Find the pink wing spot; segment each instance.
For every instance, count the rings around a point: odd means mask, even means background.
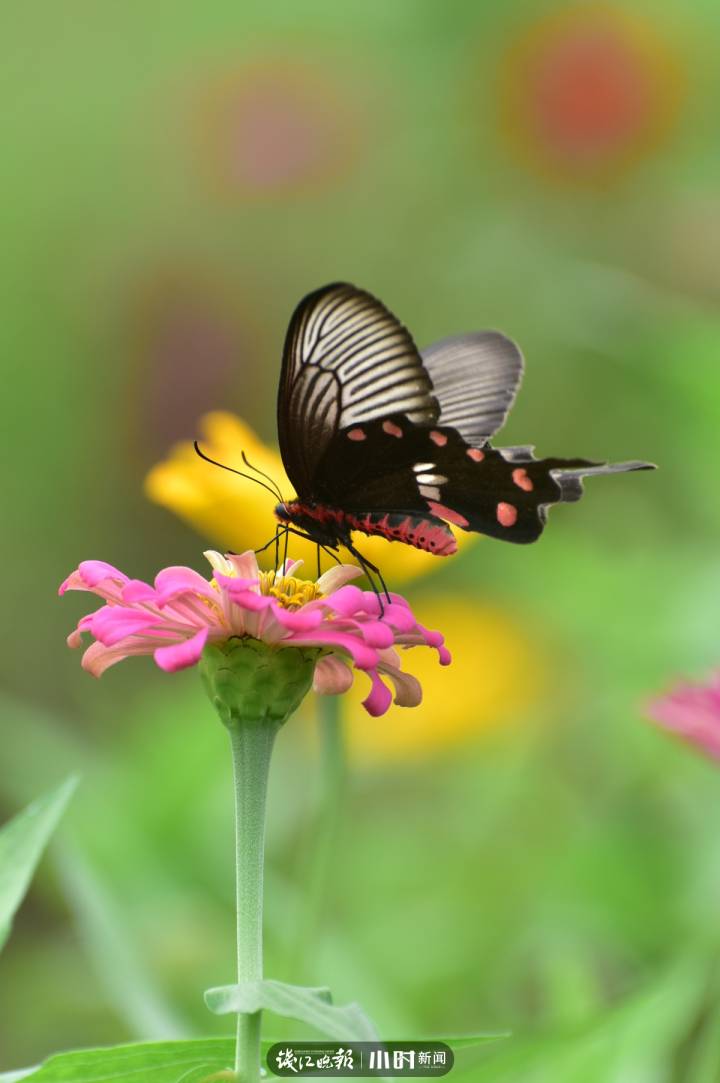
[[[516,523],[518,515],[517,508],[508,503],[500,502],[497,506],[496,512],[498,521],[503,527],[511,527]]]
[[[403,436],[403,430],[398,426],[390,421],[384,421],[382,425],[383,431],[389,435],[399,438]]]
[[[434,444],[440,447],[445,446],[448,440],[447,436],[435,430],[430,432],[430,438]]]
[[[534,488],[534,484],[527,474],[527,470],[523,468],[518,468],[512,471],[512,479],[515,485],[526,492],[531,492]]]
[[[466,452],[467,456],[472,460],[476,462],[481,462],[485,457],[484,453],[481,449],[477,448],[468,448]]]
[[[432,501],[428,501],[428,505],[432,513],[438,517],[454,524],[460,527],[466,527],[470,524],[467,519],[459,513],[441,504]]]
[[[361,441],[366,439],[366,434],[362,428],[353,428],[347,432],[347,438],[353,441]]]

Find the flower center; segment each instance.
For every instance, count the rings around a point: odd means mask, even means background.
[[[309,580],[298,579],[292,576],[285,576],[279,575],[274,571],[260,572],[259,579],[259,587],[261,595],[270,595],[276,598],[284,608],[295,609],[323,596],[315,583]]]

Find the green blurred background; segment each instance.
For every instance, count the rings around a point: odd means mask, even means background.
[[[149,1037],[228,1033],[228,1023],[206,1013],[200,991],[233,979],[231,775],[224,734],[208,710],[194,672],[168,677],[141,659],[93,681],[63,641],[88,599],[56,597],[58,583],[84,558],[102,558],[143,579],[167,563],[202,564],[203,539],[142,496],[144,474],[210,408],[234,409],[274,441],[274,397],[285,323],[301,294],[343,277],[376,292],[411,328],[419,344],[475,327],[499,327],[520,341],[528,363],[523,391],[500,442],[534,442],[542,454],[652,459],[660,471],[591,483],[582,505],[556,510],[541,543],[527,550],[484,540],[407,589],[415,607],[463,595],[511,620],[545,676],[510,722],[474,724],[485,659],[469,632],[449,645],[473,665],[463,695],[464,737],[426,747],[350,763],[342,824],[317,914],[305,913],[322,782],[310,703],[280,738],[273,776],[268,848],[267,973],[282,980],[331,985],[339,1001],[357,998],[389,1038],[511,1028],[515,1038],[458,1059],[457,1077],[470,1080],[711,1082],[720,1079],[720,1019],[716,967],[720,918],[720,779],[715,768],[644,722],[644,702],[682,673],[700,677],[718,663],[718,424],[720,400],[719,16],[716,3],[632,0],[618,7],[519,0],[504,4],[433,0],[114,4],[76,0],[33,5],[7,0],[2,13],[2,195],[4,456],[3,607],[0,808],[3,817],[74,769],[84,781],[0,961],[0,1069],[32,1063],[56,1049]]]

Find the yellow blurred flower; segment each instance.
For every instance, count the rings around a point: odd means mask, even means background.
[[[424,619],[430,626],[443,628],[453,656],[452,665],[440,671],[431,658],[419,657],[426,652],[414,652],[411,669],[422,685],[423,702],[411,711],[393,706],[384,718],[370,718],[360,705],[368,683],[359,678],[355,686],[342,700],[341,706],[352,759],[369,762],[423,758],[439,749],[462,744],[491,729],[504,726],[533,708],[545,696],[544,667],[536,645],[517,622],[499,607],[468,601],[456,594],[445,592],[441,595],[424,595],[420,609]]]
[[[176,444],[166,460],[151,469],[145,481],[145,492],[151,500],[171,511],[223,550],[239,552],[259,547],[273,537],[278,525],[272,511],[277,501],[258,485],[212,465],[197,457],[191,441]],[[246,470],[242,458],[243,450],[251,463],[274,479],[287,499],[293,494],[278,451],[263,444],[251,428],[237,416],[223,411],[206,414],[200,421],[200,446],[209,456],[231,467]],[[404,544],[376,537],[361,539],[361,551],[368,560],[379,565],[389,585],[414,578],[441,567],[444,559],[412,548]],[[316,544],[293,536],[289,541],[292,559],[303,559],[310,571],[316,566],[317,550]],[[473,535],[457,531],[458,549],[471,542]],[[259,557],[268,567],[274,563],[274,553],[272,547]]]
[[[679,50],[659,32],[655,21],[612,5],[590,3],[574,5],[541,17],[513,42],[501,58],[500,83],[501,122],[504,135],[525,164],[559,182],[600,186],[616,179],[661,145],[675,126],[684,93],[683,63]]]

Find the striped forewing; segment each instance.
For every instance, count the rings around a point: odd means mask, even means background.
[[[286,337],[278,398],[278,426],[281,450],[286,469],[299,494],[309,495],[314,468],[336,431],[401,412],[416,424],[432,424],[438,419],[439,407],[432,391],[432,383],[409,332],[382,303],[365,291],[344,283],[336,283],[307,295],[295,309]]]

